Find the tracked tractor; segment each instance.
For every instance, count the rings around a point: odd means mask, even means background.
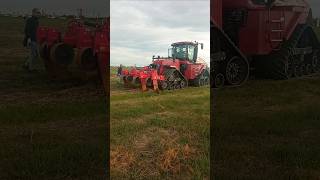
[[[318,39],[311,24],[312,20],[312,12],[310,7],[306,0],[212,0],[211,5],[211,71],[212,85],[215,87],[220,87],[225,85],[238,86],[246,82],[250,74],[255,77],[270,78],[270,79],[281,80],[308,75],[318,72],[319,68],[319,53],[320,47]]]
[[[153,56],[151,65],[139,69],[137,68],[133,68],[129,71],[130,70],[123,70],[121,77],[126,86],[135,85],[141,86],[143,91],[146,91],[149,87],[156,91],[161,90],[170,90],[186,88],[190,85],[195,86],[204,86],[209,84],[210,82],[209,68],[208,67],[204,60],[198,57],[199,48],[203,49],[203,44],[196,42],[177,42],[172,44],[170,49],[168,51],[168,57]]]

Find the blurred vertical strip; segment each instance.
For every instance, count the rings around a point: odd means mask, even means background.
[[[105,86],[107,110],[106,109],[107,117],[107,140],[107,144],[106,148],[107,156],[106,154],[107,159],[106,164],[107,162],[106,173],[106,179],[110,179],[110,1],[108,0],[106,1],[107,5],[107,17],[108,33],[107,31],[108,39],[107,54],[106,73],[106,77],[104,85]]]

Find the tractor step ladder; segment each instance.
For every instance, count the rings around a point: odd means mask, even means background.
[[[278,44],[284,41],[285,25],[285,15],[284,11],[282,11],[280,17],[280,19],[275,19],[269,20],[270,30],[270,40],[272,48],[278,50],[280,48]],[[271,19],[271,14],[269,14],[269,19]],[[269,13],[271,13],[270,11]]]

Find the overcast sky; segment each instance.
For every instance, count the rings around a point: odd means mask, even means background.
[[[171,43],[181,41],[196,41],[204,43],[204,50],[200,51],[200,56],[204,58],[209,62],[210,52],[210,28],[209,19],[210,13],[209,4],[210,0],[192,1],[187,1],[183,0],[175,1],[133,1],[135,0],[125,1],[111,0],[111,65],[120,65],[118,64],[144,66],[151,63],[153,55],[167,56]]]

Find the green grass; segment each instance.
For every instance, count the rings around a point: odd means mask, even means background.
[[[37,65],[41,72],[30,74],[21,68],[28,51],[22,47],[24,19],[20,18],[16,18],[0,17],[1,26],[0,33],[0,121],[1,125],[0,132],[0,179],[101,179],[105,176],[106,158],[106,109],[105,98],[102,89],[98,87],[95,83],[84,83],[81,81],[73,79],[67,79],[63,81],[50,81],[47,77],[40,59]],[[65,28],[66,22],[62,20],[55,20],[41,19],[39,24],[44,25],[58,27],[60,30]]]
[[[144,93],[124,88],[115,75],[115,68],[112,68],[111,85],[111,153],[111,179],[184,179],[188,178],[195,179],[209,179],[209,148],[210,108],[209,104],[210,92],[208,87],[198,88],[190,88],[182,90],[172,91],[164,91],[158,94],[151,91]],[[165,168],[166,160],[169,167]]]
[[[320,158],[319,154],[320,126],[320,76],[316,76],[284,81],[257,80],[248,82],[245,86],[238,88],[221,89],[214,92],[214,117],[213,154],[213,172],[216,179],[228,179],[232,178],[245,179],[318,179],[320,175]]]

